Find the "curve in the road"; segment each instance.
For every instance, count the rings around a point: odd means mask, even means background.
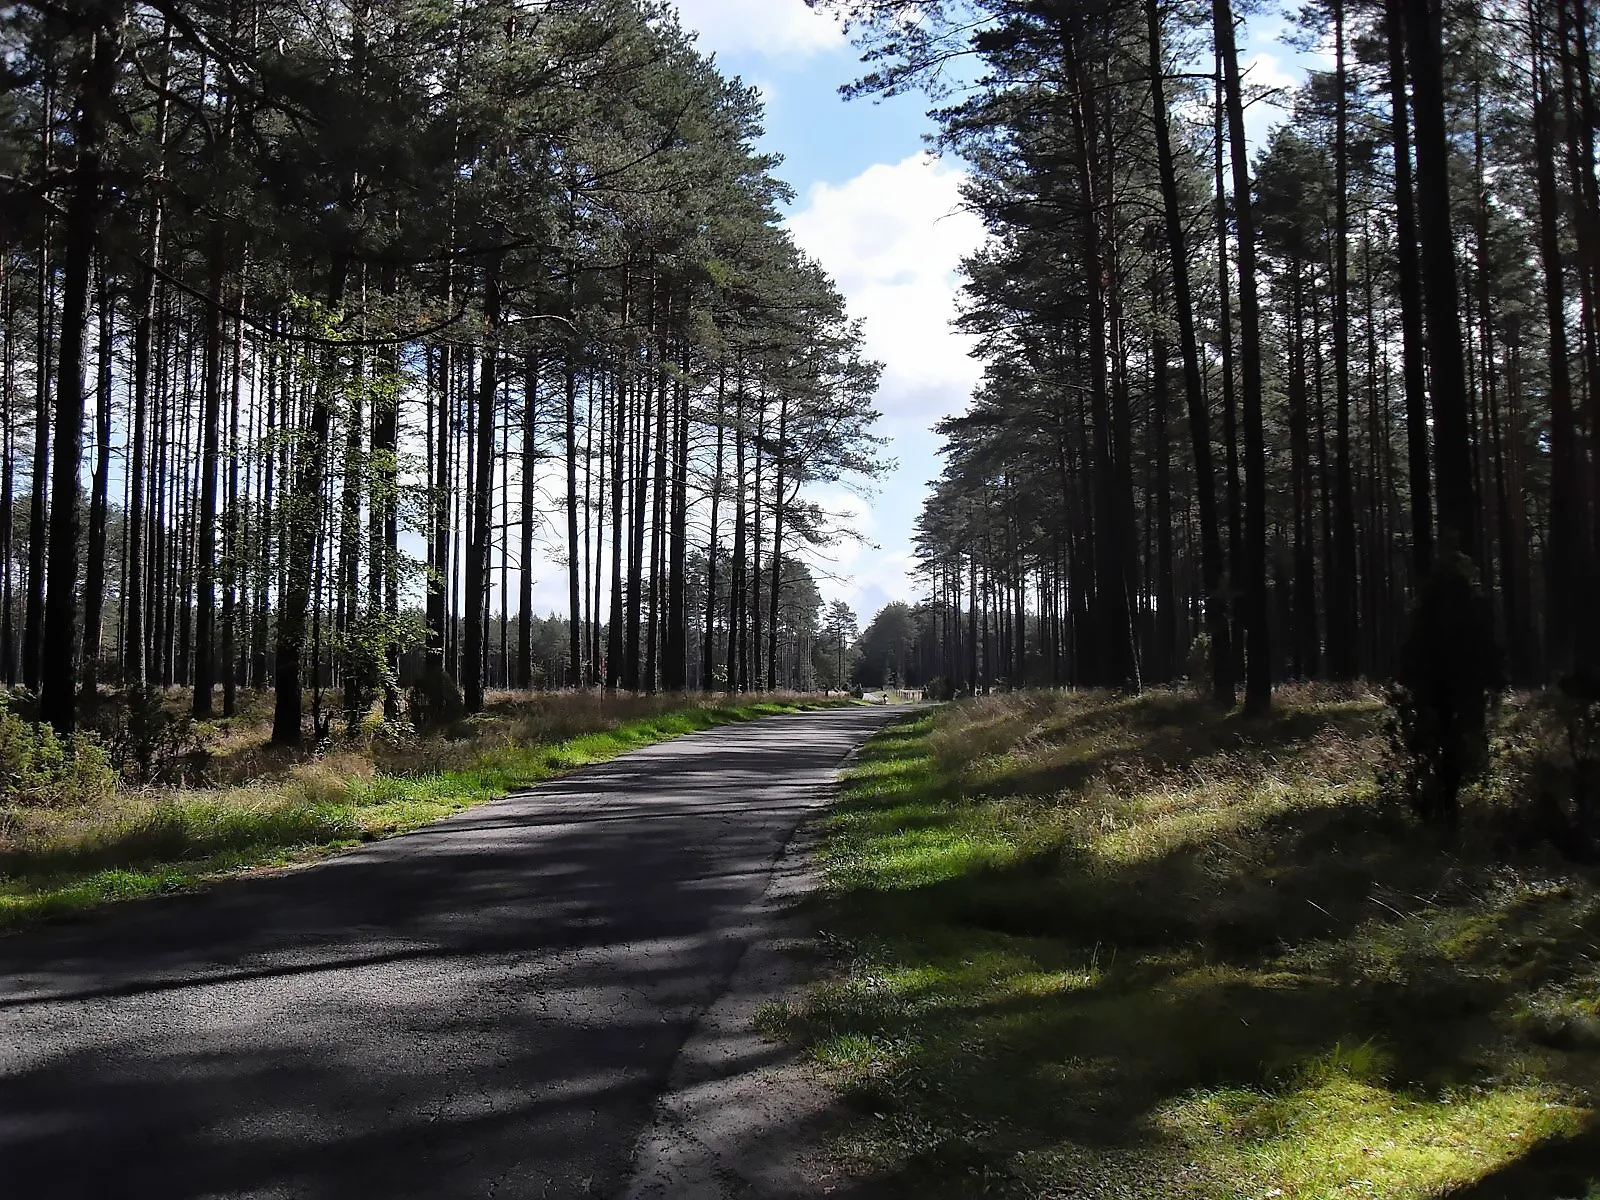
[[[696,733],[307,869],[252,879],[0,941],[0,1193],[21,1197],[551,1197],[615,1195],[678,1050],[760,929],[757,910],[781,851],[806,815],[829,800],[838,764],[895,710],[849,707]]]

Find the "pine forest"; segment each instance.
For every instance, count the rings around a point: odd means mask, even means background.
[[[487,688],[775,690],[809,683],[821,601],[801,550],[840,535],[804,486],[878,470],[872,404],[877,374],[830,278],[796,249],[778,221],[789,190],[755,146],[763,119],[755,90],[720,73],[664,7],[629,0],[276,6],[251,0],[73,3],[6,8],[0,146],[0,322],[3,326],[0,676],[37,694],[39,715],[66,734],[104,686],[185,688],[196,716],[233,715],[240,690],[271,690],[275,742],[323,737],[337,709],[355,721],[377,702],[398,719],[402,686],[421,680],[424,703],[480,711]],[[530,601],[537,574],[565,573],[566,611],[542,617]]]
[[[1254,86],[1238,49],[1247,17],[1228,2],[1111,4],[1041,0],[833,0],[854,18],[870,70],[852,89],[863,96],[919,90],[935,99],[939,144],[971,169],[965,197],[991,236],[966,267],[961,325],[978,339],[985,379],[966,412],[944,421],[945,461],[918,526],[925,584],[907,675],[965,691],[1002,684],[1139,686],[1202,674],[1220,700],[1264,712],[1281,681],[1388,679],[1398,670],[1411,603],[1437,573],[1467,572],[1493,609],[1461,618],[1503,650],[1506,677],[1524,687],[1595,667],[1597,488],[1600,483],[1600,204],[1594,152],[1593,12],[1575,0],[1362,3],[1316,0],[1291,13],[1293,36],[1322,62],[1291,95]],[[1291,114],[1253,145],[1250,110],[1268,101]]]
[[[1600,1200],[1600,12],[1576,0],[0,0],[0,1188],[31,1197],[855,1197],[888,1200]]]

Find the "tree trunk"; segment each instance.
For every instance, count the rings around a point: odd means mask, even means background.
[[[1417,581],[1425,579],[1431,567],[1433,551],[1433,514],[1420,271],[1412,174],[1401,0],[1386,0],[1385,15],[1394,166],[1398,289],[1400,300],[1413,566]]]
[[[92,475],[85,587],[83,673],[85,693],[92,702],[96,694],[103,632],[107,547],[108,493],[111,453],[112,419],[112,368],[114,299],[102,256],[100,264],[97,302],[99,322],[95,432],[95,459]]]
[[[720,506],[724,482],[724,473],[726,365],[720,364],[718,373],[716,418],[717,422],[716,448],[710,511],[707,559],[706,598],[702,647],[701,690],[708,693],[716,690],[714,675],[715,647],[715,620],[717,605],[717,570]]]
[[[1332,574],[1329,580],[1327,666],[1333,679],[1348,680],[1357,677],[1361,668],[1358,638],[1359,601],[1352,458],[1351,423],[1348,197],[1348,90],[1344,0],[1334,0],[1335,50],[1335,202],[1333,307],[1336,420]]]
[[[1245,484],[1245,578],[1243,582],[1247,621],[1246,712],[1258,715],[1270,710],[1272,697],[1272,670],[1268,619],[1266,553],[1265,456],[1262,406],[1263,390],[1259,306],[1257,296],[1256,242],[1242,92],[1230,0],[1212,0],[1218,54],[1222,63],[1234,187],[1233,194],[1238,243]]]
[[[1111,686],[1138,688],[1137,650],[1133,642],[1132,581],[1126,559],[1134,551],[1122,519],[1120,458],[1114,429],[1108,363],[1106,282],[1110,273],[1103,240],[1101,207],[1108,203],[1097,146],[1096,92],[1082,76],[1075,48],[1063,34],[1063,48],[1072,94],[1069,102],[1074,154],[1081,186],[1080,268],[1088,302],[1087,325],[1090,387],[1094,440],[1094,473],[1098,520],[1095,532],[1095,617],[1101,649],[1097,682]]]
[[[525,690],[533,687],[532,637],[533,607],[533,577],[535,482],[537,460],[537,388],[539,369],[536,359],[530,354],[525,380],[521,463],[519,600],[520,616],[518,634],[516,686]],[[579,659],[573,656],[570,669],[576,683]],[[552,678],[548,686],[556,686],[558,681]],[[571,625],[576,632],[577,624],[575,616]]]
[[[1580,593],[1589,572],[1580,465],[1570,381],[1563,268],[1558,220],[1559,208],[1554,159],[1553,102],[1538,46],[1534,47],[1534,131],[1540,243],[1548,330],[1548,352],[1551,466],[1547,568],[1547,661],[1552,673],[1559,675],[1580,664],[1582,642],[1579,626],[1593,623],[1580,606]]]
[[[285,521],[283,544],[286,576],[279,610],[274,675],[275,698],[272,742],[281,745],[298,745],[303,737],[302,720],[303,707],[301,662],[305,647],[306,620],[312,594],[313,568],[320,546],[321,510],[334,378],[341,366],[337,348],[330,346],[322,354],[316,378],[311,384],[310,410],[296,452],[294,493],[283,501]],[[328,311],[335,314],[342,304],[348,271],[348,261],[341,256],[331,266],[328,293]],[[313,668],[313,687],[321,684]]]
[[[13,612],[14,599],[13,588],[14,518],[16,463],[14,429],[16,390],[15,385],[16,343],[14,333],[16,324],[8,255],[0,251],[0,444],[0,512],[0,682],[9,687],[16,683],[16,643]]]
[[[743,692],[748,684],[742,670],[748,656],[743,644],[746,634],[743,616],[746,588],[746,477],[744,444],[745,396],[743,366],[741,361],[736,381],[734,438],[735,448],[734,504],[736,509],[730,580],[727,661],[727,684],[730,693]]]
[[[77,646],[78,539],[80,530],[80,482],[84,411],[84,358],[92,257],[98,241],[105,201],[100,157],[102,137],[121,66],[123,32],[128,13],[119,7],[107,12],[105,21],[92,33],[74,121],[74,150],[77,161],[63,225],[62,315],[51,470],[51,504],[42,655],[49,668],[41,679],[40,716],[63,735],[74,731]]]
[[[25,688],[36,693],[40,687],[44,619],[50,458],[52,366],[51,342],[55,311],[53,288],[52,229],[51,213],[43,215],[39,252],[36,318],[36,403],[33,452],[30,476],[27,582],[22,647],[22,680]],[[41,115],[41,174],[48,175],[52,169],[54,113],[53,64],[47,64],[42,92]]]
[[[1208,409],[1202,380],[1189,271],[1189,252],[1179,199],[1166,102],[1160,18],[1157,0],[1145,0],[1155,128],[1167,244],[1173,284],[1173,305],[1178,322],[1195,477],[1195,490],[1201,528],[1201,553],[1207,627],[1212,646],[1212,692],[1217,704],[1230,708],[1235,700],[1224,575],[1224,564],[1217,512]]]
[[[667,691],[683,693],[688,687],[688,632],[687,593],[689,410],[687,387],[680,378],[675,387],[674,440],[670,513],[667,624],[664,652],[663,682]]]
[[[776,691],[778,684],[777,651],[783,563],[782,557],[785,508],[785,499],[789,394],[786,389],[781,399],[777,442],[774,465],[776,474],[773,507],[773,540],[771,558],[771,567],[766,688],[770,692]]]
[[[236,714],[237,688],[242,672],[242,657],[237,662],[237,595],[240,563],[242,559],[240,543],[239,414],[242,378],[244,282],[242,266],[233,324],[229,425],[228,477],[223,522],[223,559],[224,589],[222,603],[222,641],[221,658],[224,688],[223,717],[232,717]]]
[[[212,715],[215,677],[215,623],[216,546],[222,366],[223,320],[222,279],[225,251],[219,236],[212,238],[210,276],[205,305],[205,325],[202,394],[202,454],[200,462],[195,646],[192,714],[203,719]]]
[[[476,412],[471,526],[465,568],[465,615],[462,670],[462,691],[466,710],[470,715],[481,712],[485,701],[484,659],[489,580],[489,563],[492,532],[491,520],[494,456],[495,404],[498,387],[499,333],[501,302],[499,261],[490,264],[486,273],[484,307],[485,329]]]
[[[577,376],[573,347],[569,344],[565,357],[563,374],[564,390],[565,455],[567,494],[568,599],[569,603],[569,659],[573,686],[582,688],[587,682],[584,660],[579,538],[578,493],[578,452],[576,406]],[[530,520],[530,514],[524,512],[524,521]],[[524,571],[528,571],[528,564],[524,563]]]
[[[1224,175],[1224,155],[1228,140],[1220,46],[1216,54],[1214,161],[1217,249],[1220,368],[1223,396],[1222,434],[1225,452],[1226,496],[1228,523],[1227,594],[1232,635],[1226,644],[1233,657],[1227,666],[1230,676],[1236,679],[1245,648],[1245,606],[1241,599],[1246,573],[1243,524],[1243,506],[1238,457],[1237,405],[1235,379],[1235,346],[1232,322],[1231,283],[1228,259],[1228,197]]]
[[[1469,440],[1464,350],[1459,320],[1460,306],[1449,187],[1449,147],[1445,113],[1441,13],[1437,0],[1400,0],[1413,90],[1416,154],[1416,177],[1423,292],[1423,308],[1427,334],[1440,539],[1480,564],[1482,558],[1474,512],[1473,473]]]
[[[1152,418],[1155,433],[1154,462],[1157,538],[1157,560],[1154,589],[1156,661],[1150,675],[1157,683],[1172,681],[1177,665],[1179,614],[1174,568],[1174,540],[1170,470],[1169,395],[1168,380],[1168,348],[1163,332],[1153,334],[1152,348],[1154,397]],[[1026,610],[1018,604],[1019,619]]]

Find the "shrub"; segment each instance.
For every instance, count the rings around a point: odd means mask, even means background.
[[[421,638],[414,619],[372,611],[355,617],[336,640],[336,651],[342,663],[342,704],[348,731],[354,734],[380,695],[385,699],[385,720],[396,719],[394,698],[398,688],[397,662],[404,650]]]
[[[1428,822],[1452,827],[1458,819],[1461,787],[1479,778],[1490,762],[1490,737],[1505,681],[1491,613],[1470,560],[1457,552],[1441,555],[1414,604],[1400,651],[1397,675],[1387,694],[1389,712],[1385,727],[1389,759],[1382,779],[1388,792],[1402,796],[1418,816]]]
[[[409,692],[408,705],[412,722],[418,731],[437,731],[456,725],[465,718],[465,702],[459,687],[438,658],[430,655],[421,675]]]
[[[1600,858],[1600,678],[1585,671],[1566,676],[1530,708],[1527,729],[1508,737],[1507,760],[1512,769],[1521,768],[1511,787],[1513,810],[1508,827],[1512,835],[1526,841],[1549,842],[1569,858],[1590,863]]]
[[[1192,686],[1203,695],[1209,695],[1212,685],[1212,641],[1208,633],[1201,633],[1192,643],[1186,656],[1185,667],[1185,676]]]
[[[179,784],[201,780],[210,757],[201,731],[196,729],[188,712],[173,711],[164,704],[161,690],[151,687],[130,687],[121,694],[119,704],[109,708],[103,729],[114,765],[126,776],[139,783]]]
[[[1566,735],[1566,750],[1570,765],[1574,823],[1586,838],[1593,840],[1597,820],[1600,816],[1600,676],[1590,672],[1577,672],[1562,679],[1558,687],[1556,707]]]
[[[115,784],[115,774],[102,746],[93,736],[84,734],[61,740],[48,725],[32,725],[0,704],[0,801],[26,806],[58,806],[100,803],[110,796]]]

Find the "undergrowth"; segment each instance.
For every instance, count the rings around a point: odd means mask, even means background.
[[[546,697],[496,697],[487,716],[454,736],[354,742],[315,756],[283,756],[240,735],[215,739],[223,750],[211,757],[225,780],[210,786],[174,788],[113,787],[99,774],[94,789],[68,787],[67,767],[40,768],[34,775],[66,781],[41,802],[39,793],[0,789],[0,931],[112,902],[180,890],[247,869],[308,861],[377,838],[402,833],[556,775],[690,732],[818,706],[805,696],[781,696],[739,704],[688,697],[610,697],[566,694]]]
[[[776,1030],[807,1044],[858,1113],[839,1147],[880,1196],[1199,1197],[1208,1200],[1333,1197],[1600,1198],[1600,887],[1594,874],[1540,845],[1508,853],[1498,814],[1525,771],[1509,762],[1473,796],[1451,841],[1379,795],[1382,704],[1370,694],[1307,689],[1285,691],[1273,716],[1249,721],[1183,696],[1016,694],[973,700],[918,715],[883,732],[862,754],[823,840],[830,888],[824,925],[837,965],[802,1003],[767,1014]]]

